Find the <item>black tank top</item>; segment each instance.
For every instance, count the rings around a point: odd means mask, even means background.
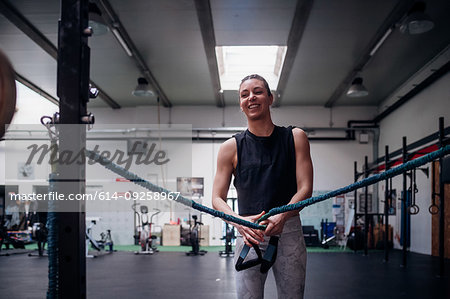
[[[272,208],[287,204],[297,191],[295,153],[295,146],[291,126],[287,128],[276,126],[271,135],[267,137],[260,137],[253,134],[248,130],[235,135],[237,147],[237,164],[235,172],[234,186],[237,187],[239,214],[244,216],[258,214],[263,211],[267,212]]]

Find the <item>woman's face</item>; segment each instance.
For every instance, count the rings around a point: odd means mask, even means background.
[[[263,81],[256,79],[250,79],[245,81],[241,84],[239,92],[240,104],[241,109],[246,115],[249,120],[255,120],[260,119],[266,116],[270,112],[269,108],[273,101],[273,96],[268,94],[268,92],[264,85]]]

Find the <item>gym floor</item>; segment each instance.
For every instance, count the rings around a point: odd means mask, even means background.
[[[231,298],[235,298],[234,266],[231,258],[220,258],[216,252],[209,252],[203,256],[187,256],[181,252],[160,252],[150,256],[138,255],[125,251],[119,251],[111,254],[87,260],[87,273],[88,277],[87,290],[88,298]],[[345,252],[308,252],[307,277],[305,298],[323,299],[328,298],[350,299],[359,298],[450,298],[450,274],[440,278],[435,275],[438,271],[438,258],[412,253],[408,253],[408,264],[406,268],[399,267],[402,255],[400,251],[391,251],[389,263],[383,263],[384,252],[374,251],[365,256],[361,253]],[[47,283],[47,258],[28,257],[25,253],[0,257],[0,298],[45,298]],[[272,274],[269,275],[266,285],[265,298],[276,298],[276,289]],[[447,273],[450,273],[450,261],[446,260]]]

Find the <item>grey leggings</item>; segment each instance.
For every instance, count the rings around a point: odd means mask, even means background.
[[[272,268],[276,282],[278,298],[282,299],[295,298],[303,298],[305,284],[306,264],[306,249],[302,231],[301,222],[299,217],[292,217],[286,221],[283,231],[279,239],[278,246],[278,251],[276,261]],[[256,299],[264,298],[264,285],[268,274],[261,274],[259,265],[236,273],[236,282],[237,298]],[[242,236],[238,235],[236,245],[235,264],[244,244]],[[270,237],[265,236],[265,241],[260,244],[260,248],[264,256],[264,254],[267,244]],[[251,249],[246,259],[253,259],[257,257],[253,249]]]

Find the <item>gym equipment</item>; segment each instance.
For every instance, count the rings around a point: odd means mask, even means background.
[[[108,229],[106,234],[102,232],[101,235],[101,239],[99,240],[95,240],[92,235],[91,230],[92,232],[92,227],[101,219],[98,217],[92,217],[94,218],[90,218],[90,224],[87,226],[86,231],[86,257],[90,258],[94,258],[98,256],[103,254],[105,251],[105,247],[108,246],[109,248],[106,252],[106,253],[110,253],[114,252],[113,246],[113,242],[111,236],[111,231]],[[91,244],[91,247],[97,251],[99,253],[96,255],[90,255],[89,252],[89,244]]]
[[[97,250],[97,251],[101,251],[101,249],[94,238],[92,237],[91,232],[92,227],[95,225],[97,220],[91,220],[90,224],[87,226],[86,231],[86,257],[92,258],[97,257],[93,255],[89,255],[89,244],[91,243],[93,248]]]
[[[321,243],[323,248],[328,249],[329,247],[329,243],[334,240],[336,239],[336,231],[335,233],[336,226],[336,222],[328,222],[328,218],[324,221],[322,218],[321,225]]]
[[[15,249],[25,249],[25,245],[31,243],[32,240],[26,225],[27,220],[24,212],[23,205],[18,206],[17,204],[11,205],[7,210],[6,201],[6,194],[18,194],[18,185],[0,185],[0,205],[1,209],[0,220],[0,252],[4,244],[7,250],[9,250],[11,245]],[[28,253],[28,251],[22,250],[11,252],[12,253]],[[9,256],[9,252],[5,254]]]
[[[272,267],[276,260],[277,254],[277,249],[279,237],[275,236],[272,236],[269,240],[269,242],[262,260],[260,271],[262,273],[267,273],[271,267]]]
[[[192,215],[192,219],[194,220],[194,224],[195,225],[191,226],[190,233],[190,240],[192,248],[192,250],[188,252],[185,254],[189,256],[194,255],[203,255],[207,253],[207,251],[199,249],[200,235],[200,225],[203,225],[203,223],[196,220],[198,219],[197,215]]]
[[[409,173],[410,179],[410,185],[409,190],[408,190],[411,196],[411,199],[409,203],[408,212],[410,215],[414,215],[419,213],[419,209],[420,210],[418,205],[416,205],[416,193],[418,193],[418,189],[416,183],[416,169],[414,169]]]
[[[261,264],[262,260],[262,255],[259,246],[253,243],[251,243],[252,247],[247,246],[249,245],[244,244],[238,259],[235,265],[236,272],[237,271],[241,271],[252,267]],[[250,248],[253,248],[257,254],[257,258],[250,260],[244,262],[244,261],[248,254],[250,250]]]
[[[24,245],[22,244],[15,244],[14,241],[9,238],[7,231],[8,223],[6,219],[7,216],[2,216],[2,218],[0,220],[0,253],[4,244],[7,250],[8,249],[9,249],[10,244],[13,245],[14,248],[24,248]]]
[[[5,244],[7,250],[8,249],[10,244],[15,249],[25,249],[25,245],[33,243],[32,242],[31,235],[26,231],[7,231],[5,232],[5,229],[3,233],[4,237],[4,241],[3,244]],[[26,252],[21,252],[23,253],[27,253],[28,251]]]
[[[32,239],[37,242],[38,248],[38,254],[34,253],[27,254],[30,256],[36,256],[40,257],[45,256],[49,256],[45,252],[45,247],[47,243],[48,231],[46,224],[47,223],[48,213],[40,211],[48,211],[48,203],[44,202],[40,202],[34,201],[29,207],[28,219],[29,219],[28,225],[32,230]],[[33,185],[33,192],[37,194],[48,194],[50,188],[46,185]]]
[[[0,50],[0,137],[3,137],[5,130],[5,125],[10,123],[12,119],[15,110],[16,100],[16,95],[15,72],[10,62],[4,53]]]
[[[247,256],[249,252],[251,247],[246,244],[244,244],[238,259],[235,265],[236,271],[240,271],[245,270],[258,265],[261,264],[260,273],[267,273],[274,263],[275,263],[277,254],[277,249],[279,237],[275,236],[270,237],[268,245],[263,256],[260,249],[257,244],[251,243],[252,247],[255,251],[257,255],[257,258],[248,261],[244,261]]]
[[[219,251],[219,256],[224,257],[230,257],[234,256],[234,252],[232,248],[233,243],[233,239],[236,239],[234,227],[226,222],[225,223],[225,234],[221,239],[221,240],[225,240],[225,250]],[[231,207],[234,212],[235,210],[235,204],[237,200],[237,198],[228,198],[226,202],[231,201]]]
[[[400,242],[399,242],[401,246],[409,247],[410,245],[410,239],[411,233],[410,235],[411,225],[411,215],[408,208],[409,207],[411,202],[412,196],[411,192],[408,189],[405,194],[402,190],[401,195],[402,204],[401,213],[401,217],[400,238]]]
[[[364,247],[364,234],[359,226],[355,228],[352,228],[349,235],[347,239],[347,247],[348,247],[352,250],[356,251],[358,250],[362,250]]]
[[[355,215],[355,211],[354,209],[350,209],[349,214],[347,218],[347,221],[345,225],[342,239],[338,241],[338,245],[339,244],[341,249],[343,249],[347,246],[348,240],[349,236],[350,238],[350,233],[352,226],[353,220]]]
[[[319,246],[320,242],[319,241],[318,231],[311,225],[304,225],[306,226],[302,226],[303,234],[305,241],[305,245],[308,246]]]
[[[106,251],[112,252],[116,251],[113,248],[113,243],[111,235],[111,230],[109,229],[108,228],[107,233],[102,232],[100,235],[101,236],[101,240],[97,241],[100,245],[100,246],[104,248],[107,246],[108,246],[108,250]]]
[[[234,252],[232,249],[232,240],[236,238],[235,233],[234,227],[229,225],[227,222],[225,225],[225,232],[226,230],[225,236],[221,238],[221,240],[225,240],[225,250],[223,251],[219,251],[219,256],[223,257],[227,257],[234,256]]]
[[[7,250],[11,244],[14,249],[25,249],[25,245],[31,243],[31,238],[27,231],[21,230],[10,230],[11,225],[10,223],[12,219],[12,215],[6,215],[0,226],[0,233],[1,243],[5,245]],[[15,224],[14,227],[18,227]],[[1,245],[0,248],[1,251]]]
[[[38,248],[38,253],[37,255],[32,253],[28,254],[28,256],[36,256],[41,257],[46,256],[48,255],[44,253],[45,249],[45,246],[47,242],[47,238],[48,232],[46,225],[47,219],[47,213],[41,212],[35,213],[33,218],[32,216],[32,220],[30,224],[32,225],[32,238],[37,242]]]
[[[133,217],[134,215],[134,223],[133,221],[134,227],[134,236],[133,234],[134,241],[134,245],[139,245],[139,240],[140,236],[139,231],[139,224],[137,224],[137,220],[138,214],[136,210],[136,206],[141,204],[136,202],[135,202],[132,204],[132,208],[134,212]]]
[[[148,207],[144,205],[140,205],[140,213],[137,212],[136,209],[137,204],[133,204],[132,207],[135,213],[135,219],[137,218],[139,222],[139,226],[137,226],[137,230],[138,234],[139,242],[141,249],[140,251],[136,251],[135,254],[152,254],[158,251],[156,247],[152,242],[156,239],[156,235],[152,235],[152,231],[153,217],[162,212],[158,209],[153,209],[156,211],[150,217],[150,222],[149,220],[148,211]],[[134,237],[136,241],[136,231]]]
[[[440,193],[435,191],[436,187],[436,174],[435,170],[436,170],[435,164],[436,163],[432,162],[432,192],[431,196],[432,200],[432,204],[429,206],[429,210],[430,214],[434,215],[439,213],[439,207],[436,203],[436,197],[438,197]]]

